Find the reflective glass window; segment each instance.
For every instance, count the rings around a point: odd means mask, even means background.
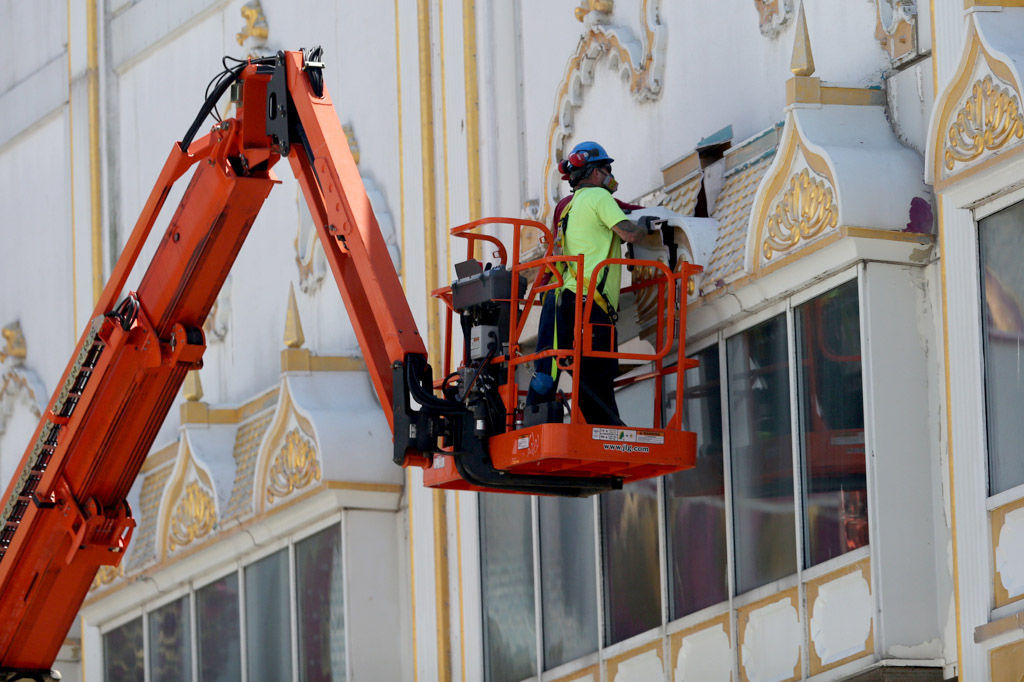
[[[142,680],[144,676],[144,660],[143,619],[139,617],[105,634],[103,638],[104,660],[104,675],[107,680]]]
[[[795,525],[788,347],[785,315],[779,315],[726,340],[734,531],[735,567],[737,592],[745,592],[796,572]]]
[[[241,662],[238,573],[232,573],[196,591],[196,605],[197,651],[199,678],[200,682],[241,682]]]
[[[542,612],[545,668],[549,669],[596,651],[598,647],[598,630],[594,504],[592,499],[541,497],[539,503]]]
[[[288,550],[281,550],[245,568],[246,643],[248,679],[252,682],[274,682],[291,679],[291,625],[288,580]]]
[[[859,313],[857,281],[852,280],[794,309],[799,385],[800,439],[803,482],[803,512],[804,566],[812,566],[867,544],[868,539],[867,492],[865,473],[865,449]]]
[[[670,601],[670,618],[675,619],[728,599],[725,497],[724,493],[722,408],[718,345],[714,345],[693,356],[700,364],[684,373],[684,428],[695,432],[697,439],[697,460],[694,468],[666,476],[664,482]],[[675,374],[667,380],[670,395],[674,393]],[[666,409],[670,412],[675,409],[673,401],[666,401]]]
[[[601,494],[601,528],[602,532],[606,646],[659,626],[662,620],[658,538],[657,485],[656,478],[627,484],[623,489]]]
[[[295,557],[298,633],[299,678],[301,682],[339,682],[345,679],[345,635],[341,540],[340,527],[336,524],[296,544]]]
[[[536,623],[535,619],[532,527],[529,496],[505,494],[485,494],[479,496],[481,535],[481,569],[485,656],[485,673],[489,682],[515,682],[536,674]]]
[[[1024,441],[1024,421],[1021,417],[1021,407],[1024,403],[1024,257],[1024,201],[1011,206],[979,221],[979,246],[983,311],[982,318],[989,480],[989,493],[993,495],[1024,483],[1024,459],[1021,455],[1021,445]]]
[[[149,665],[151,682],[187,682],[192,679],[189,601],[187,596],[179,599],[149,613],[148,619],[149,639]]]

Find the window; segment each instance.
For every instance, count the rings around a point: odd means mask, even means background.
[[[1024,336],[1024,268],[1021,257],[1024,252],[1024,202],[1019,202],[979,221],[979,250],[983,306],[982,323],[989,479],[989,494],[994,495],[1024,483],[1024,459],[1020,455],[1020,443],[1024,442],[1024,420],[1020,419],[1020,405],[1024,403],[1024,366],[1021,359]]]
[[[863,399],[857,281],[852,281],[795,308],[795,333],[797,338],[801,443],[802,482],[804,519],[804,567],[812,566],[867,544],[868,538]]]
[[[482,597],[484,618],[485,670],[489,682],[511,682],[531,676],[536,673],[536,638],[532,530],[530,497],[517,495],[488,494],[480,496]]]
[[[735,571],[738,592],[745,592],[796,572],[795,523],[790,411],[789,362],[785,315],[779,315],[726,340],[727,355],[734,527]]]
[[[714,345],[694,355],[699,367],[688,369],[685,374],[684,415],[685,428],[694,431],[697,437],[697,459],[695,468],[666,476],[664,481],[669,579],[670,619],[675,619],[728,599],[726,532],[726,511],[724,486],[722,409],[718,346]],[[669,390],[674,393],[674,385],[669,385]]]
[[[657,481],[652,478],[625,486],[621,490],[600,495],[606,625],[605,639],[607,645],[618,642],[660,625],[662,620],[658,539]]]
[[[144,678],[143,618],[139,617],[107,633],[104,637],[104,664],[105,678],[109,680],[139,680]]]
[[[103,634],[104,677],[109,680],[190,681],[194,669],[199,682],[273,682],[296,679],[306,682],[338,682],[346,679],[347,660],[341,526],[337,523],[247,565],[169,603],[150,610],[141,617]],[[292,619],[297,625],[293,637]],[[298,678],[292,678],[297,666]]]
[[[196,591],[197,656],[200,682],[239,682],[241,678],[241,663],[238,576],[234,572]]]
[[[342,574],[341,538],[336,528],[328,528],[297,544],[295,550],[299,667],[299,682],[339,682],[345,679],[345,655],[344,604]]]
[[[286,550],[281,550],[245,568],[245,590],[247,657],[249,679],[255,682],[271,682],[291,677],[290,614],[288,598],[288,554]]]
[[[851,279],[820,294],[778,304],[778,314],[727,334],[692,356],[698,365],[685,371],[684,423],[697,437],[696,467],[655,480],[642,481],[589,500],[480,495],[485,651],[488,680],[517,681],[574,661],[583,668],[582,657],[705,609],[728,610],[730,598],[798,575],[798,571],[838,558],[869,543],[859,282]],[[653,379],[632,384],[617,395],[622,415],[630,425],[652,424],[653,414],[638,414],[640,403],[649,405],[657,384]],[[676,374],[665,375],[663,410],[674,411]]]
[[[550,669],[598,650],[599,645],[597,608],[596,549],[594,535],[594,503],[588,499],[544,497],[538,500],[543,634],[545,669]]]
[[[187,682],[191,679],[191,641],[189,621],[189,604],[186,596],[151,612],[148,619],[149,631],[149,665],[151,682]]]

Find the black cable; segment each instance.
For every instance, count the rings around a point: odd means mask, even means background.
[[[225,69],[213,77],[207,85],[205,101],[195,119],[180,143],[180,148],[187,153],[188,148],[207,116],[212,114],[219,123],[222,119],[216,109],[217,102],[220,98],[234,82],[238,80],[241,73],[249,64],[261,64],[274,63],[278,57],[271,57],[249,60],[242,60],[231,57],[224,57],[221,62]],[[234,67],[227,67],[227,59],[237,62]]]

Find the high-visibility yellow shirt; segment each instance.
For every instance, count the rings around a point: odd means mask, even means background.
[[[621,238],[611,227],[628,218],[608,191],[600,187],[585,187],[576,190],[572,200],[566,208],[568,216],[564,238],[563,253],[570,256],[582,254],[584,258],[583,277],[584,293],[593,275],[600,285],[604,276],[604,284],[597,288],[614,310],[618,309],[621,274],[621,265],[612,265],[592,274],[593,267],[608,257],[621,257]],[[577,278],[574,266],[569,266],[564,276],[564,287],[577,293]]]

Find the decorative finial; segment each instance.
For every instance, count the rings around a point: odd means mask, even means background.
[[[203,390],[198,370],[190,370],[186,375],[183,385],[183,394],[187,401],[192,402],[197,402],[201,400],[203,396]]]
[[[286,347],[291,348],[301,348],[305,341],[294,292],[294,285],[290,284],[289,298],[287,310],[284,339]]]
[[[791,71],[796,76],[810,77],[814,72],[815,68],[804,10],[802,1],[798,11],[793,51],[791,62]]]

